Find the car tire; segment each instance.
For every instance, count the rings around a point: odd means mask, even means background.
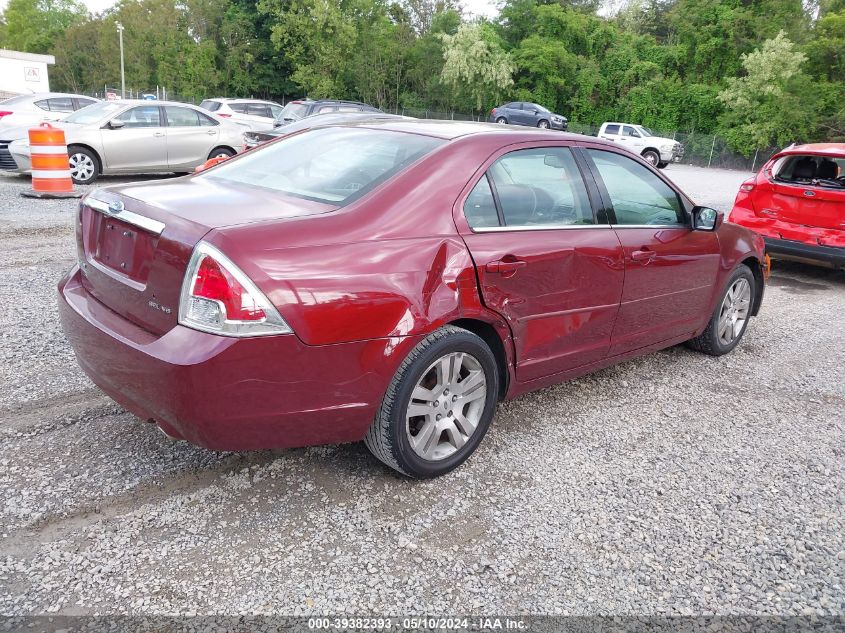
[[[668,165],[670,163],[666,162],[659,162],[657,166],[660,169],[665,169]]]
[[[721,356],[731,351],[738,345],[746,330],[754,308],[756,281],[752,272],[746,265],[740,265],[733,272],[720,296],[715,310],[703,333],[687,342],[690,348],[712,356]]]
[[[650,164],[657,168],[660,162],[660,157],[659,153],[654,150],[646,150],[642,153],[642,157]]]
[[[499,391],[499,375],[496,360],[489,346],[477,335],[458,327],[443,326],[419,342],[403,361],[389,385],[378,412],[363,442],[374,456],[390,467],[410,477],[422,479],[443,475],[458,467],[473,453],[483,438],[495,413]],[[462,399],[461,384],[467,384],[469,390],[466,401]],[[408,414],[411,406],[424,413],[414,416]],[[457,374],[458,380],[452,380],[451,376]]]
[[[494,121],[498,124],[508,124],[508,122],[505,117],[499,117]]]
[[[550,127],[548,121],[544,119],[538,122],[537,126],[538,128],[547,129]]]
[[[71,177],[74,184],[85,185],[93,183],[98,177],[101,171],[99,159],[94,152],[84,147],[72,145],[68,147],[68,158]]]
[[[207,160],[212,158],[225,156],[226,157],[230,157],[236,154],[235,152],[228,148],[224,147],[216,147],[208,154]]]

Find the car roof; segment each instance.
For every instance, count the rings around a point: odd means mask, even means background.
[[[545,130],[539,128],[508,126],[493,123],[426,119],[384,119],[374,118],[366,120],[341,125],[368,127],[376,127],[380,129],[424,135],[449,140],[475,135],[489,134],[510,135],[515,143],[523,140],[528,141],[540,139],[549,140],[560,140],[597,142],[599,139],[578,134]],[[606,142],[606,144],[616,147],[612,142]]]
[[[15,95],[9,98],[29,97],[34,101],[45,99],[60,97],[67,97],[93,99],[98,100],[96,97],[91,97],[87,95],[73,93],[55,92],[43,92],[41,93],[35,93],[27,95],[26,94],[20,95]]]
[[[218,98],[211,98],[203,99],[203,101],[215,101],[225,103],[259,103],[277,105],[281,105],[273,101],[261,99],[245,98],[228,98],[220,97]]]
[[[816,143],[812,144],[794,145],[785,149],[778,154],[782,155],[803,154],[820,154],[840,157],[845,158],[845,143]]]
[[[200,109],[199,106],[192,104],[183,102],[158,100],[140,99],[119,99],[110,101],[108,103],[116,103],[120,105],[136,105],[159,106],[180,106]]]

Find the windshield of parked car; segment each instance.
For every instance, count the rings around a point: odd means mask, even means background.
[[[85,107],[71,114],[63,119],[63,122],[84,125],[98,122],[106,118],[120,110],[124,106],[118,103],[110,102],[100,102]]]
[[[341,206],[348,204],[364,195],[404,168],[442,144],[443,140],[415,134],[359,128],[331,127],[310,130],[290,136],[247,154],[237,160],[220,165],[213,170],[198,177],[262,187],[309,200]]]
[[[804,185],[816,185],[837,188],[845,188],[845,158],[819,155],[788,155],[778,160],[771,170],[775,179],[782,182]]]
[[[308,109],[308,105],[300,102],[289,102],[282,110],[275,122],[294,121],[299,120],[306,116]]]

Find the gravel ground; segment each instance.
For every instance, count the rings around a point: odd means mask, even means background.
[[[476,455],[458,471],[436,481],[411,482],[384,468],[360,445],[237,454],[212,452],[169,440],[104,397],[81,373],[59,329],[54,283],[73,262],[72,201],[33,201],[18,197],[28,180],[0,175],[0,366],[0,614],[146,614],[475,613],[832,615],[845,613],[845,382],[843,378],[845,274],[778,263],[762,311],[735,352],[718,360],[677,347],[505,403]],[[700,203],[726,209],[746,174],[672,166],[666,172]]]

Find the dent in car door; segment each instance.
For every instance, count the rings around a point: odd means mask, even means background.
[[[167,155],[166,132],[162,122],[159,106],[149,106],[145,105],[131,108],[114,117],[124,123],[123,127],[115,129],[110,128],[107,123],[102,129],[101,134],[105,162],[108,168],[114,170],[142,170],[161,171],[167,169]]]
[[[486,306],[504,316],[512,329],[516,351],[516,376],[519,381],[528,381],[593,362],[606,356],[622,290],[623,270],[621,245],[609,225],[597,223],[589,194],[574,156],[568,147],[556,146],[515,150],[497,159],[470,191],[456,216],[458,226],[476,265],[483,300]]]
[[[619,354],[693,332],[707,320],[721,256],[716,232],[692,230],[680,197],[674,189],[650,169],[635,159],[607,149],[588,148],[584,151],[590,161],[599,189],[612,216],[611,222],[624,250],[625,280],[619,312],[612,336],[611,355]]]
[[[208,117],[190,108],[174,106],[164,106],[167,125],[167,159],[169,167],[177,169],[182,168],[190,169],[204,162],[213,148],[217,145],[219,134],[219,125]]]

